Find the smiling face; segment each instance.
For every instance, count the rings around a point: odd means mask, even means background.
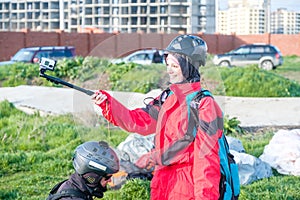
[[[167,71],[168,74],[170,79],[170,83],[178,83],[184,81],[185,79],[182,72],[181,68],[178,61],[172,54],[168,54],[166,59]]]

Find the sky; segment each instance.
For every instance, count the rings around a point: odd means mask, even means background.
[[[271,0],[271,10],[273,11],[278,9],[279,8],[287,8],[287,10],[292,11],[300,11],[300,0]],[[220,8],[226,8],[227,4],[227,0],[219,0],[219,4]]]

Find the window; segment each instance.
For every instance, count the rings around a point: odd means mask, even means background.
[[[137,14],[137,6],[132,6],[131,10],[132,14]]]
[[[12,3],[12,10],[17,10],[17,4],[16,3]]]
[[[138,54],[136,55],[131,57],[129,60],[130,61],[145,60],[150,60],[150,58],[149,54],[145,53],[140,53],[142,54]]]
[[[157,7],[151,6],[150,9],[150,14],[157,14]]]
[[[263,53],[264,52],[264,48],[262,47],[254,47],[251,49],[251,53]]]
[[[243,47],[238,49],[233,53],[242,54],[248,54],[250,52],[250,48],[248,47]]]
[[[146,25],[147,23],[147,17],[141,17],[141,25]]]
[[[26,9],[25,8],[25,4],[24,3],[20,3],[19,5],[19,9],[22,10]]]
[[[44,9],[48,9],[48,3],[43,3],[42,8]]]

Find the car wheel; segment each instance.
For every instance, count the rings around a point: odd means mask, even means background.
[[[219,64],[219,66],[224,67],[231,67],[229,62],[227,61],[221,61]]]
[[[266,60],[262,62],[261,61],[260,68],[267,70],[272,70],[274,66],[273,67],[273,63],[269,60]]]

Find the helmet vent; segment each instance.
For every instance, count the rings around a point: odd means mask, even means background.
[[[174,44],[173,47],[175,49],[181,49],[181,47],[180,43],[176,43],[178,44]]]
[[[91,154],[87,154],[88,159],[89,158],[93,157],[93,155]]]

